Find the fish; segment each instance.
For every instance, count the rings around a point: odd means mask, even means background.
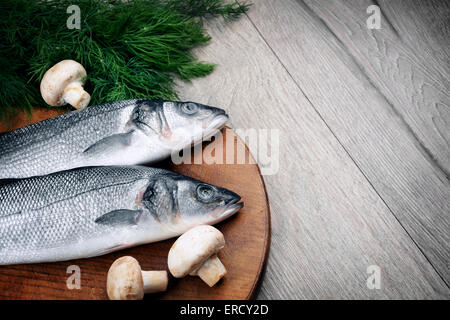
[[[163,169],[140,166],[101,166],[78,168],[46,175],[20,179],[0,179],[0,265],[63,261],[97,256],[134,246],[168,239],[182,234],[194,226],[215,224],[228,218],[240,210],[244,205],[239,195],[229,190]]]
[[[38,176],[80,167],[116,165],[151,165],[168,157],[172,154],[210,138],[224,126],[229,117],[222,109],[192,102],[180,102],[145,99],[133,99],[98,105],[64,114],[9,132],[0,134],[0,179],[19,178]]]

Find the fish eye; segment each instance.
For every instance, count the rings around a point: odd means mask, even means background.
[[[208,200],[212,198],[214,194],[214,190],[211,186],[205,185],[199,185],[197,188],[197,193],[200,200]]]
[[[182,104],[181,108],[183,112],[190,115],[196,113],[198,109],[198,106],[196,104],[189,102],[190,103],[186,103]]]

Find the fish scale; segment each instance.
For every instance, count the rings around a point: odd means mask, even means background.
[[[76,117],[81,112],[75,111],[68,114],[72,116],[64,115],[46,120],[24,128],[16,130],[4,136],[0,142],[0,177],[4,178],[11,177],[23,177],[42,174],[69,169],[67,161],[75,167],[84,165],[78,159],[80,154],[92,144],[108,135],[114,134],[120,130],[120,126],[112,121],[120,118],[117,114],[121,109],[111,108],[110,104],[89,108],[80,126],[80,117]],[[123,109],[127,104],[119,104]],[[68,122],[64,126],[60,124],[64,122]],[[101,129],[96,131],[95,127]]]
[[[51,174],[30,179],[18,179],[8,185],[8,189],[4,188],[0,188],[0,217],[11,214],[11,211],[16,212],[23,210],[35,209],[47,204],[60,201],[74,196],[117,183],[125,183],[135,181],[139,177],[139,172],[136,168],[130,167],[120,168],[120,170],[111,170],[109,167],[101,168],[93,170],[66,171],[64,175],[56,174]]]

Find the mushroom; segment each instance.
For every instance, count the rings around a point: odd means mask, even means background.
[[[218,257],[217,252],[225,246],[225,240],[223,235],[220,231],[213,227],[208,225],[201,225],[191,229],[179,237],[172,246],[168,255],[168,266],[172,275],[177,278],[181,278],[187,275],[198,276],[211,287],[215,285],[227,272],[224,266]]]
[[[143,299],[145,293],[153,293],[165,291],[167,289],[168,281],[168,276],[167,271],[142,271],[140,266],[137,260],[130,256],[125,256],[116,260],[111,266],[108,272],[107,279],[107,293],[110,300],[139,300]]]
[[[63,60],[51,67],[43,76],[40,86],[41,95],[46,103],[52,106],[61,106],[68,103],[78,109],[83,109],[90,103],[90,95],[82,88],[86,78],[86,71],[80,63],[72,60]]]

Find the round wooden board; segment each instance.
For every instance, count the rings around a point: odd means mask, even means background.
[[[238,148],[246,154],[246,164],[190,164],[174,165],[169,161],[163,162],[160,166],[203,181],[230,189],[241,195],[245,205],[237,214],[216,226],[225,235],[226,247],[220,251],[219,256],[228,270],[227,276],[211,289],[197,277],[188,277],[181,279],[169,278],[169,287],[166,293],[146,295],[145,299],[250,299],[254,294],[268,254],[270,242],[270,213],[264,183],[258,167],[245,145],[230,128],[226,128],[222,131],[224,147],[228,142],[233,148],[236,156]],[[55,263],[5,266],[0,266],[0,299],[107,299],[106,290],[106,277],[109,267],[115,259],[125,255],[131,255],[137,259],[144,270],[167,270],[167,255],[174,239],[123,250],[99,257]],[[17,128],[63,113],[59,110],[51,110],[37,108],[30,118],[20,114],[8,129],[5,124],[0,124],[0,132]],[[81,275],[81,288],[69,290],[66,283],[69,276],[66,269],[72,265],[80,266]],[[209,144],[220,143],[215,140]]]

